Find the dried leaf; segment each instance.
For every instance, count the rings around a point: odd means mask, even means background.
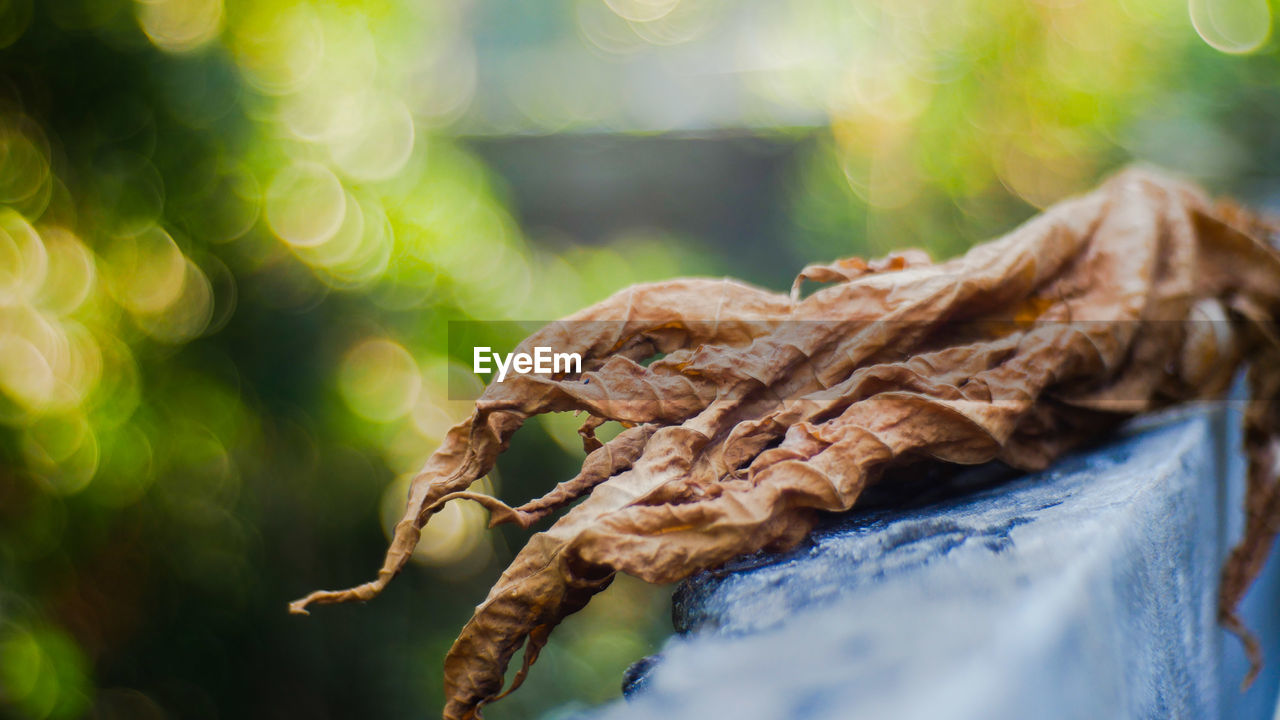
[[[788,297],[730,281],[679,280],[633,287],[542,330],[521,344],[583,354],[585,372],[572,376],[524,375],[488,387],[470,419],[453,428],[411,487],[408,504],[377,580],[349,590],[314,593],[290,606],[370,599],[404,566],[426,521],[447,501],[470,499],[489,507],[493,521],[529,525],[585,495],[584,501],[526,544],[466,625],[445,661],[446,719],[478,718],[482,706],[500,697],[505,670],[518,649],[527,647],[517,686],[556,625],[623,571],[652,582],[673,582],[751,551],[792,547],[812,529],[818,511],[847,511],[887,467],[926,459],[971,465],[998,459],[1026,469],[1042,468],[1066,450],[1098,435],[1130,415],[1223,392],[1246,358],[1253,397],[1245,422],[1249,462],[1247,535],[1226,564],[1221,591],[1221,621],[1243,638],[1256,670],[1259,648],[1235,614],[1235,606],[1263,564],[1280,520],[1280,488],[1272,464],[1280,413],[1280,348],[1274,321],[1280,313],[1280,254],[1266,241],[1273,225],[1235,205],[1215,206],[1195,188],[1145,170],[1128,170],[1088,195],[1063,202],[1013,232],[950,261],[934,265],[918,250],[875,261],[852,259],[804,268]],[[490,469],[514,432],[532,415],[557,411],[589,412],[581,433],[590,453],[579,475],[518,509],[466,489]],[[633,425],[608,444],[595,440],[594,429],[610,419]],[[803,280],[836,283],[800,300]],[[667,355],[645,368],[639,361],[657,354]]]

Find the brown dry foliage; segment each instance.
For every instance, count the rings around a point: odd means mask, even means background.
[[[855,259],[805,268],[789,297],[728,280],[681,279],[632,287],[534,334],[522,345],[582,353],[584,373],[570,377],[518,376],[486,388],[471,417],[454,427],[411,486],[408,503],[377,579],[349,590],[316,592],[290,606],[301,614],[309,604],[372,599],[405,566],[430,516],[451,500],[471,499],[490,509],[493,522],[528,526],[585,494],[585,500],[528,541],[468,622],[445,659],[446,719],[479,718],[481,706],[500,697],[505,669],[519,647],[527,645],[517,687],[555,626],[624,572],[654,583],[671,583],[750,551],[792,547],[810,532],[820,511],[847,511],[886,468],[924,459],[969,464],[999,460],[1023,469],[1041,469],[1064,451],[1104,432],[1122,418],[1183,401],[1220,396],[1246,358],[1252,399],[1245,420],[1249,459],[1246,536],[1227,562],[1220,591],[1220,620],[1243,638],[1256,670],[1259,647],[1237,618],[1234,609],[1269,552],[1280,511],[1272,448],[1280,422],[1280,346],[1273,323],[1280,314],[1280,255],[1268,241],[1271,226],[1235,205],[1211,202],[1200,190],[1149,171],[1128,169],[1090,194],[1063,202],[1009,234],[941,264],[914,250],[872,262]],[[580,473],[542,498],[516,508],[467,489],[490,470],[512,435],[530,415],[582,410],[591,416],[582,432],[589,454]],[[605,444],[595,439],[594,428],[612,419],[630,428]],[[799,284],[806,280],[836,283],[800,300]],[[667,356],[646,367],[638,362],[661,352]]]

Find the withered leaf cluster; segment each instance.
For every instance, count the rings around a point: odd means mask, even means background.
[[[309,604],[373,599],[404,566],[431,516],[450,500],[472,500],[491,510],[492,522],[529,526],[584,495],[585,499],[528,541],[465,626],[445,660],[446,719],[479,718],[481,706],[501,697],[505,669],[519,648],[526,647],[517,687],[555,626],[624,572],[654,583],[671,583],[750,551],[792,547],[810,532],[820,511],[847,511],[886,468],[923,460],[968,464],[999,460],[1024,469],[1041,469],[1064,451],[1104,432],[1125,417],[1182,401],[1220,396],[1245,360],[1252,397],[1246,419],[1248,475],[1246,536],[1228,562],[1221,588],[1221,621],[1242,636],[1256,665],[1258,648],[1233,611],[1269,551],[1280,512],[1272,445],[1280,422],[1280,345],[1274,320],[1280,315],[1280,254],[1269,243],[1270,225],[1235,205],[1212,202],[1196,188],[1146,170],[1127,170],[1089,194],[1062,202],[1004,237],[937,265],[917,250],[870,262],[856,259],[804,268],[789,297],[730,280],[685,279],[635,286],[539,331],[521,345],[582,354],[584,373],[567,376],[523,375],[487,387],[469,418],[453,428],[412,484],[407,507],[376,580],[348,590],[315,592],[290,607],[301,614]],[[517,428],[536,413],[586,412],[582,435],[589,453],[579,474],[519,508],[467,489],[490,470]],[[609,420],[629,428],[603,444],[593,432]],[[832,283],[801,299],[804,280]]]

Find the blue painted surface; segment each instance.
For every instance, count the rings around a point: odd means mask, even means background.
[[[1237,691],[1246,666],[1238,642],[1216,625],[1215,604],[1219,567],[1240,530],[1243,478],[1238,412],[1220,407],[1185,410],[1176,416],[1145,420],[1109,446],[1065,458],[1051,470],[924,508],[853,513],[835,519],[815,532],[812,542],[787,554],[750,556],[723,572],[694,577],[679,590],[675,621],[681,631],[640,676],[643,688],[592,715],[607,720],[702,718],[949,718],[983,720],[1048,718],[1272,718],[1280,673],[1280,574],[1274,561],[1245,602],[1245,618],[1263,637],[1269,663],[1249,693]]]

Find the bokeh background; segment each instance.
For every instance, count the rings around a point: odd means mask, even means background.
[[[318,587],[344,587],[372,577],[411,475],[467,406],[448,398],[445,378],[464,372],[444,341],[447,321],[553,319],[630,283],[685,274],[731,274],[782,289],[802,263],[918,245],[942,258],[996,234],[1135,158],[1160,164],[1254,203],[1269,204],[1280,189],[1280,63],[1267,0],[461,0],[0,0],[0,715],[18,718],[434,717],[441,702],[441,661],[456,632],[526,535],[485,531],[480,509],[455,502],[430,524],[413,567],[370,606],[322,608],[309,619],[286,615],[286,602]],[[488,710],[489,718],[557,717],[618,696],[621,671],[669,633],[669,590],[623,579],[555,635],[524,689]],[[522,500],[571,475],[582,457],[571,418],[551,417],[526,427],[485,485],[510,500]]]

